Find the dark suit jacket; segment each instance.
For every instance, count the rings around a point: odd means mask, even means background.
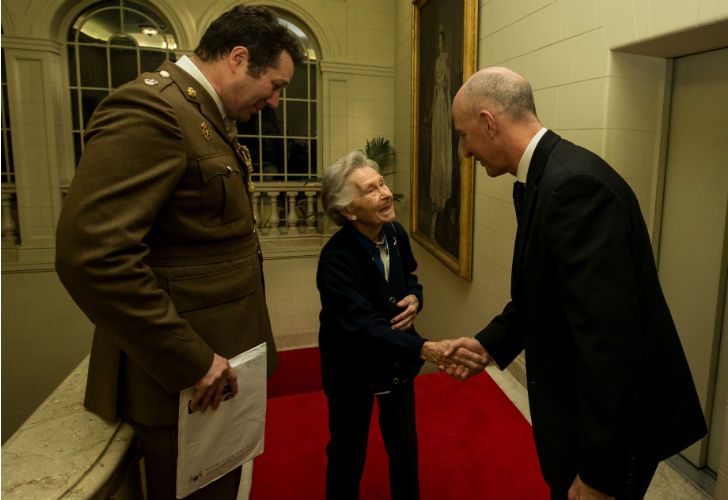
[[[705,423],[689,368],[658,280],[650,240],[636,197],[623,179],[599,157],[548,130],[537,146],[529,169],[522,218],[517,231],[512,274],[512,301],[477,337],[501,368],[506,367],[525,346],[529,400],[537,449],[544,477],[551,487],[567,487],[578,472],[587,484],[614,495],[625,481],[634,454],[656,462],[681,450],[706,434]]]
[[[388,390],[416,375],[423,363],[419,356],[424,341],[413,328],[406,331],[392,330],[389,320],[403,311],[394,304],[410,293],[418,297],[420,310],[423,304],[422,289],[413,273],[417,267],[406,232],[398,222],[385,225],[383,230],[389,244],[390,270],[387,282],[354,232],[358,230],[347,222],[322,249],[317,272],[317,284],[321,299],[319,343],[322,365],[323,388],[327,395],[332,396],[363,392],[373,393]]]
[[[188,74],[169,62],[159,67],[168,73],[146,73],[111,94],[100,104],[89,125],[83,154],[62,211],[57,230],[57,272],[74,300],[96,326],[90,362],[86,399],[87,408],[110,420],[123,415],[146,425],[171,425],[177,421],[178,392],[200,380],[210,367],[214,352],[227,358],[267,341],[269,369],[274,369],[277,361],[263,289],[251,205],[243,183],[248,171],[238,163],[219,111],[210,95]]]

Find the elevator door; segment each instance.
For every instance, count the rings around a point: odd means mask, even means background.
[[[720,356],[725,303],[726,278],[726,218],[728,198],[728,73],[728,48],[675,59],[673,82],[658,263],[660,278],[683,344],[710,429],[708,437],[685,451],[685,457],[698,466],[707,465],[717,471],[726,400],[724,380],[718,383],[718,374],[725,378],[725,358]]]

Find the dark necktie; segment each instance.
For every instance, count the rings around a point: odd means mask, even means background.
[[[523,202],[525,197],[525,183],[516,181],[513,187],[513,196],[514,204],[517,220],[520,221],[522,213]]]

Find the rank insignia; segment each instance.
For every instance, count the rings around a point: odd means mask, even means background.
[[[192,87],[187,87],[186,92],[186,93],[189,97],[194,98],[198,95],[197,94],[196,90]]]
[[[158,84],[158,80],[149,78],[144,80],[144,83],[148,85],[153,86]]]
[[[200,125],[202,132],[203,137],[206,141],[210,141],[212,138],[212,132],[208,123],[203,121]]]

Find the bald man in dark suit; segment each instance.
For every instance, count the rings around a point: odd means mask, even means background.
[[[453,118],[464,156],[477,158],[491,177],[510,174],[518,178],[513,190],[518,220],[511,281],[511,302],[474,338],[463,338],[453,343],[450,350],[465,348],[491,357],[503,370],[525,347],[529,398],[535,441],[543,475],[551,488],[553,499],[642,499],[659,462],[701,438],[707,430],[692,378],[657,276],[650,240],[637,200],[627,183],[601,158],[542,127],[537,117],[530,83],[509,69],[496,67],[478,71],[461,88],[453,101]],[[469,375],[464,369],[449,369],[451,374],[462,377]]]
[[[175,498],[178,399],[180,390],[194,386],[193,409],[216,409],[226,386],[237,394],[237,379],[227,359],[263,342],[267,344],[269,373],[278,365],[263,289],[261,259],[251,206],[250,157],[235,139],[235,121],[247,121],[265,106],[277,107],[280,92],[291,80],[295,64],[303,60],[299,41],[266,8],[237,6],[212,23],[192,57],[164,63],[156,72],[143,74],[107,97],[97,108],[87,130],[85,147],[59,221],[57,232],[57,273],[73,298],[95,325],[85,404],[90,410],[107,419],[123,418],[134,427],[145,457],[149,498]],[[236,498],[240,469],[196,492],[190,498]]]

